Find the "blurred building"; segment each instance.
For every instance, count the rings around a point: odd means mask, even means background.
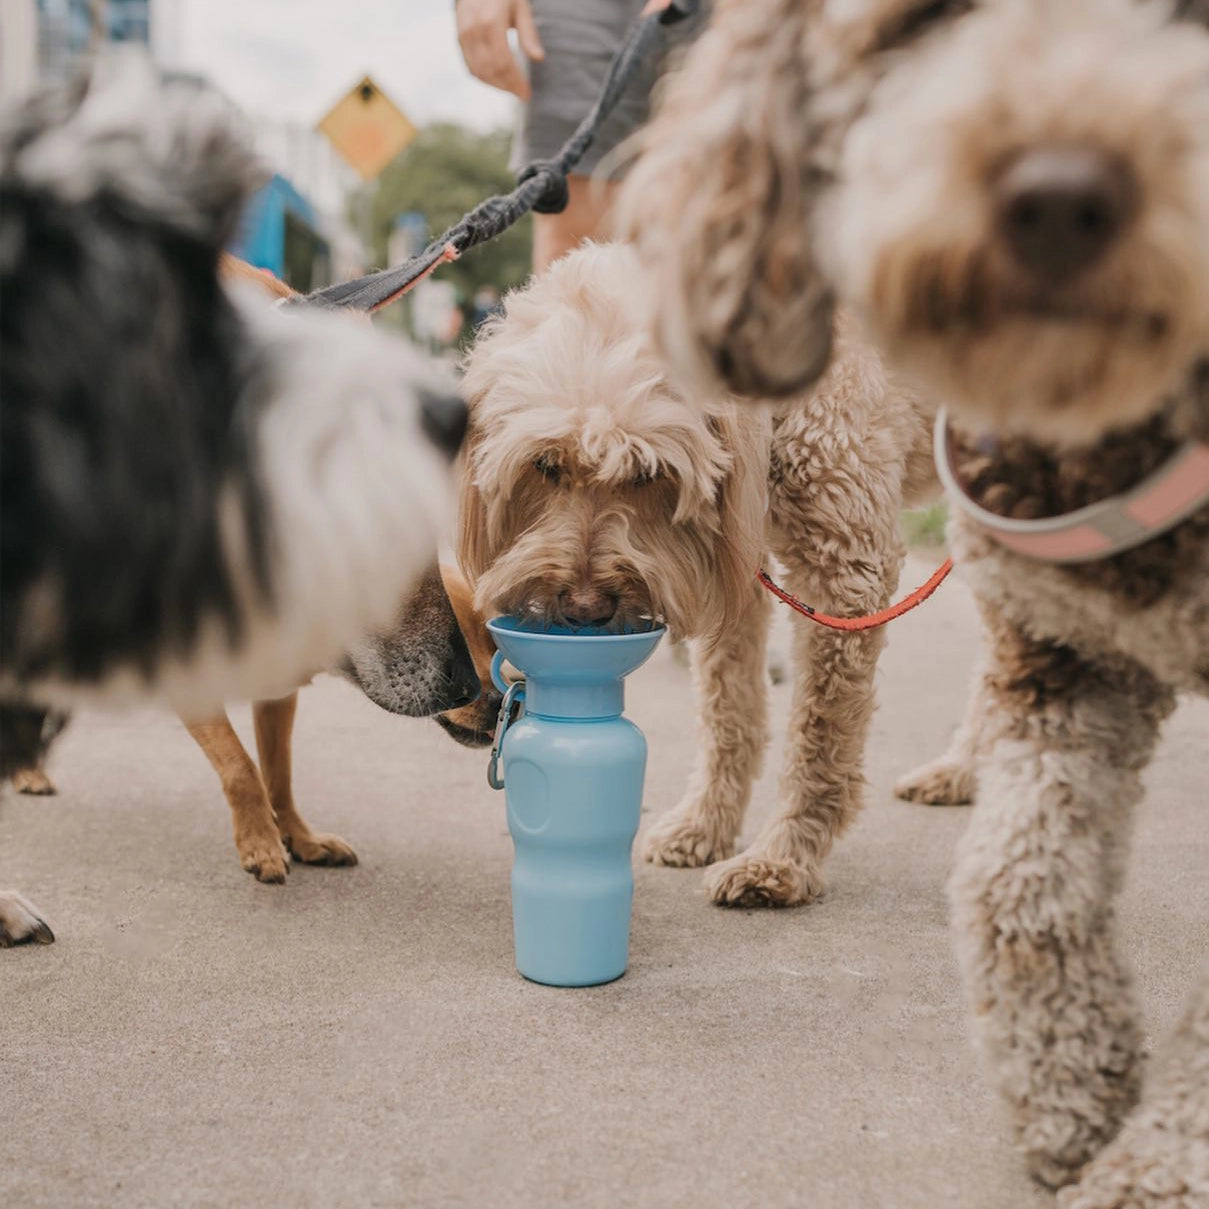
[[[38,11],[34,0],[8,0],[0,5],[0,104],[19,97],[32,89],[37,81],[38,51]]]
[[[321,222],[312,204],[282,175],[274,174],[268,183],[251,199],[239,235],[230,250],[250,263],[268,270],[302,293],[331,282],[331,245],[321,232]]]
[[[259,266],[279,274],[297,289],[312,289],[331,281],[349,279],[363,272],[368,260],[362,242],[349,220],[350,199],[357,195],[361,183],[319,132],[301,124],[254,118],[251,123],[257,152],[300,200],[296,200],[272,180],[266,187],[266,197],[254,199],[249,209],[250,222],[269,221],[272,213],[285,211],[276,229],[283,239],[277,255],[287,271],[281,274],[270,262],[261,263],[255,231],[247,228],[233,251]],[[301,235],[300,227],[307,229],[317,255],[309,277],[297,272],[296,237]],[[288,257],[284,241],[287,231],[291,237],[291,250]]]
[[[58,82],[68,78],[96,46],[103,42],[132,42],[153,46],[153,30],[162,23],[171,31],[174,22],[160,22],[161,15],[174,16],[176,0],[0,0],[0,101],[25,95],[39,83]]]
[[[251,201],[232,251],[304,291],[359,274],[367,263],[363,245],[347,219],[348,200],[361,183],[321,134],[300,125],[251,118],[249,122],[257,149],[273,175]],[[182,0],[0,0],[0,104],[23,96],[40,83],[55,83],[70,77],[103,42],[133,42],[146,45],[166,75],[195,77],[195,72],[182,71]]]
[[[74,71],[80,59],[101,42],[134,42],[151,45],[151,0],[36,0],[38,27],[38,63],[40,80],[53,82],[66,78]]]

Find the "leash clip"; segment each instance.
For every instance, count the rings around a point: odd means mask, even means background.
[[[487,773],[487,779],[490,787],[497,790],[504,788],[504,780],[499,774],[499,762],[504,738],[511,723],[511,715],[514,705],[521,704],[523,714],[523,705],[525,694],[525,682],[521,680],[509,684],[504,694],[501,704],[492,745]]]

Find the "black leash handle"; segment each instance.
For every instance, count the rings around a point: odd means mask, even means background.
[[[373,312],[389,304],[446,257],[448,247],[460,254],[502,234],[528,212],[560,213],[568,202],[567,178],[594,141],[601,125],[609,116],[643,60],[662,37],[661,29],[695,14],[698,0],[674,0],[665,8],[637,18],[613,60],[593,108],[553,159],[533,161],[519,175],[517,187],[511,193],[487,198],[414,257],[400,265],[300,296],[284,305],[306,305]]]

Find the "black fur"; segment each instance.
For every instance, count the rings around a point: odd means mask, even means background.
[[[75,190],[26,179],[20,154],[50,122],[68,120],[86,94],[78,85],[34,100],[0,135],[0,401],[0,667],[18,683],[50,674],[75,682],[92,682],[120,663],[149,671],[165,650],[187,650],[205,616],[219,617],[232,644],[239,639],[239,615],[219,541],[217,498],[226,483],[237,484],[248,520],[247,546],[262,590],[268,593],[267,502],[256,491],[254,432],[256,373],[235,312],[218,281],[218,254],[250,181],[247,155],[239,145],[224,149],[220,130],[199,136],[192,148],[207,159],[208,180],[198,165],[182,160],[157,210],[146,197],[95,171],[95,188]],[[47,592],[52,607],[31,617],[30,592]],[[115,151],[128,162],[142,152],[131,143]]]

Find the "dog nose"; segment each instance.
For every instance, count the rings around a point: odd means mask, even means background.
[[[424,432],[435,445],[452,459],[458,452],[465,436],[468,422],[468,410],[462,399],[456,395],[439,394],[428,390],[421,390],[419,394],[421,425]]]
[[[565,620],[570,624],[586,626],[598,626],[606,624],[615,616],[618,601],[615,595],[594,589],[582,589],[562,593],[559,598],[560,609]]]
[[[1088,147],[1043,147],[1030,150],[1009,161],[994,184],[997,224],[1002,237],[1017,262],[1035,276],[1055,285],[1065,282],[1098,261],[1126,226],[1134,210],[1136,195],[1135,181],[1127,166],[1115,157]]]
[[[461,708],[476,701],[482,693],[481,685],[474,671],[473,665],[455,653],[447,658],[443,670],[446,684],[445,699],[442,705],[442,710]]]

